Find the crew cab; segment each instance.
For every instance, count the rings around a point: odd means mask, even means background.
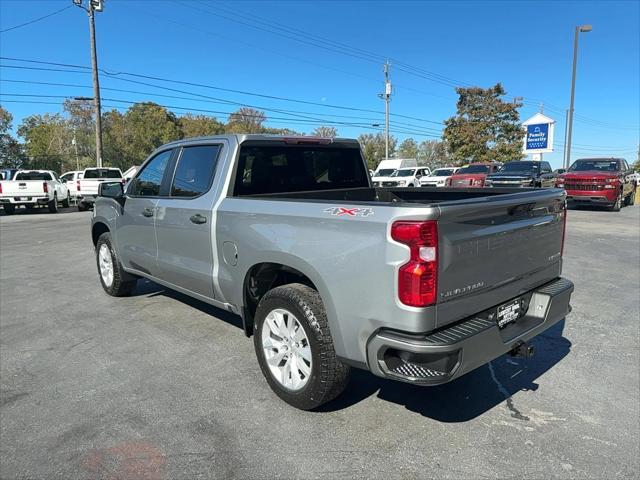
[[[79,180],[83,177],[83,173],[82,169],[77,171],[71,171],[63,173],[60,177],[61,180],[67,184],[71,198],[80,198],[81,194],[78,187]]]
[[[487,175],[497,172],[500,166],[498,163],[474,163],[461,168],[447,180],[447,186],[458,188],[476,188],[483,187]]]
[[[68,207],[70,202],[70,197],[68,189],[65,183],[59,179],[57,175],[54,171],[46,170],[20,170],[14,174],[13,180],[5,181],[0,181],[0,204],[2,204],[6,214],[13,214],[17,206],[24,205],[25,207],[46,206],[52,214],[58,212],[58,204],[61,203],[64,207]]]
[[[488,175],[485,180],[484,186],[489,187],[532,187],[545,188],[554,187],[557,174],[554,174],[549,163],[545,161],[513,161],[503,164],[496,173]]]
[[[125,188],[120,182],[102,182],[92,216],[91,231],[100,282],[107,295],[128,296],[142,277],[240,316],[244,333],[253,337],[258,363],[269,385],[280,398],[300,409],[313,409],[339,395],[347,385],[351,368],[363,368],[378,376],[420,385],[436,385],[451,381],[505,353],[532,353],[526,342],[568,315],[573,284],[561,277],[565,224],[565,192],[561,189],[467,189],[373,188],[357,140],[255,135],[226,135],[183,140],[164,145],[151,154]]]
[[[85,169],[80,178],[76,183],[76,197],[78,197],[77,207],[79,211],[84,211],[91,207],[94,203],[98,193],[98,188],[101,183],[107,181],[119,180],[124,183],[123,175],[119,168],[94,168]]]
[[[400,168],[396,170],[387,178],[381,182],[381,186],[386,187],[416,187],[420,186],[420,179],[425,176],[429,175],[430,169],[426,167],[409,167],[405,168]]]
[[[606,206],[612,211],[620,211],[622,206],[633,205],[635,201],[635,193],[636,185],[632,178],[633,172],[624,158],[586,158],[576,160],[566,172],[558,177],[556,181],[556,186],[565,189],[567,193],[567,202],[571,205],[595,205]]]
[[[459,167],[442,167],[436,169],[427,176],[423,176],[420,180],[420,185],[423,187],[445,187],[447,182],[449,178],[459,170]]]

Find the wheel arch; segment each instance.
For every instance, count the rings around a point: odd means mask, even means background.
[[[98,221],[93,224],[91,232],[93,245],[96,246],[99,238],[103,233],[110,232],[109,228],[104,222]]]

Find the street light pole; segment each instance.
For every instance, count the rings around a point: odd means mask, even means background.
[[[571,90],[567,136],[567,142],[565,146],[566,153],[565,158],[565,163],[564,167],[568,168],[570,162],[572,131],[574,108],[575,85],[578,47],[579,34],[582,32],[588,32],[592,30],[592,25],[582,25],[575,27],[574,41],[573,62],[572,73]]]

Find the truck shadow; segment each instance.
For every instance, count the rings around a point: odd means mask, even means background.
[[[404,406],[409,410],[438,421],[455,423],[468,421],[475,418],[506,400],[513,418],[527,419],[517,408],[511,398],[516,392],[524,390],[534,391],[538,389],[537,379],[555,365],[570,352],[571,342],[563,336],[564,320],[563,320],[531,341],[536,350],[535,356],[529,359],[509,357],[505,355],[449,383],[434,387],[422,387],[379,378],[366,371],[353,369],[350,386],[340,397],[321,408],[320,411],[335,411],[347,408],[377,393],[378,398]]]

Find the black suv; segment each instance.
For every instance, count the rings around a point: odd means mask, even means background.
[[[553,172],[549,163],[542,161],[513,161],[503,165],[498,172],[487,176],[485,183],[485,187],[507,187],[511,188],[518,187],[554,187],[557,174]]]

